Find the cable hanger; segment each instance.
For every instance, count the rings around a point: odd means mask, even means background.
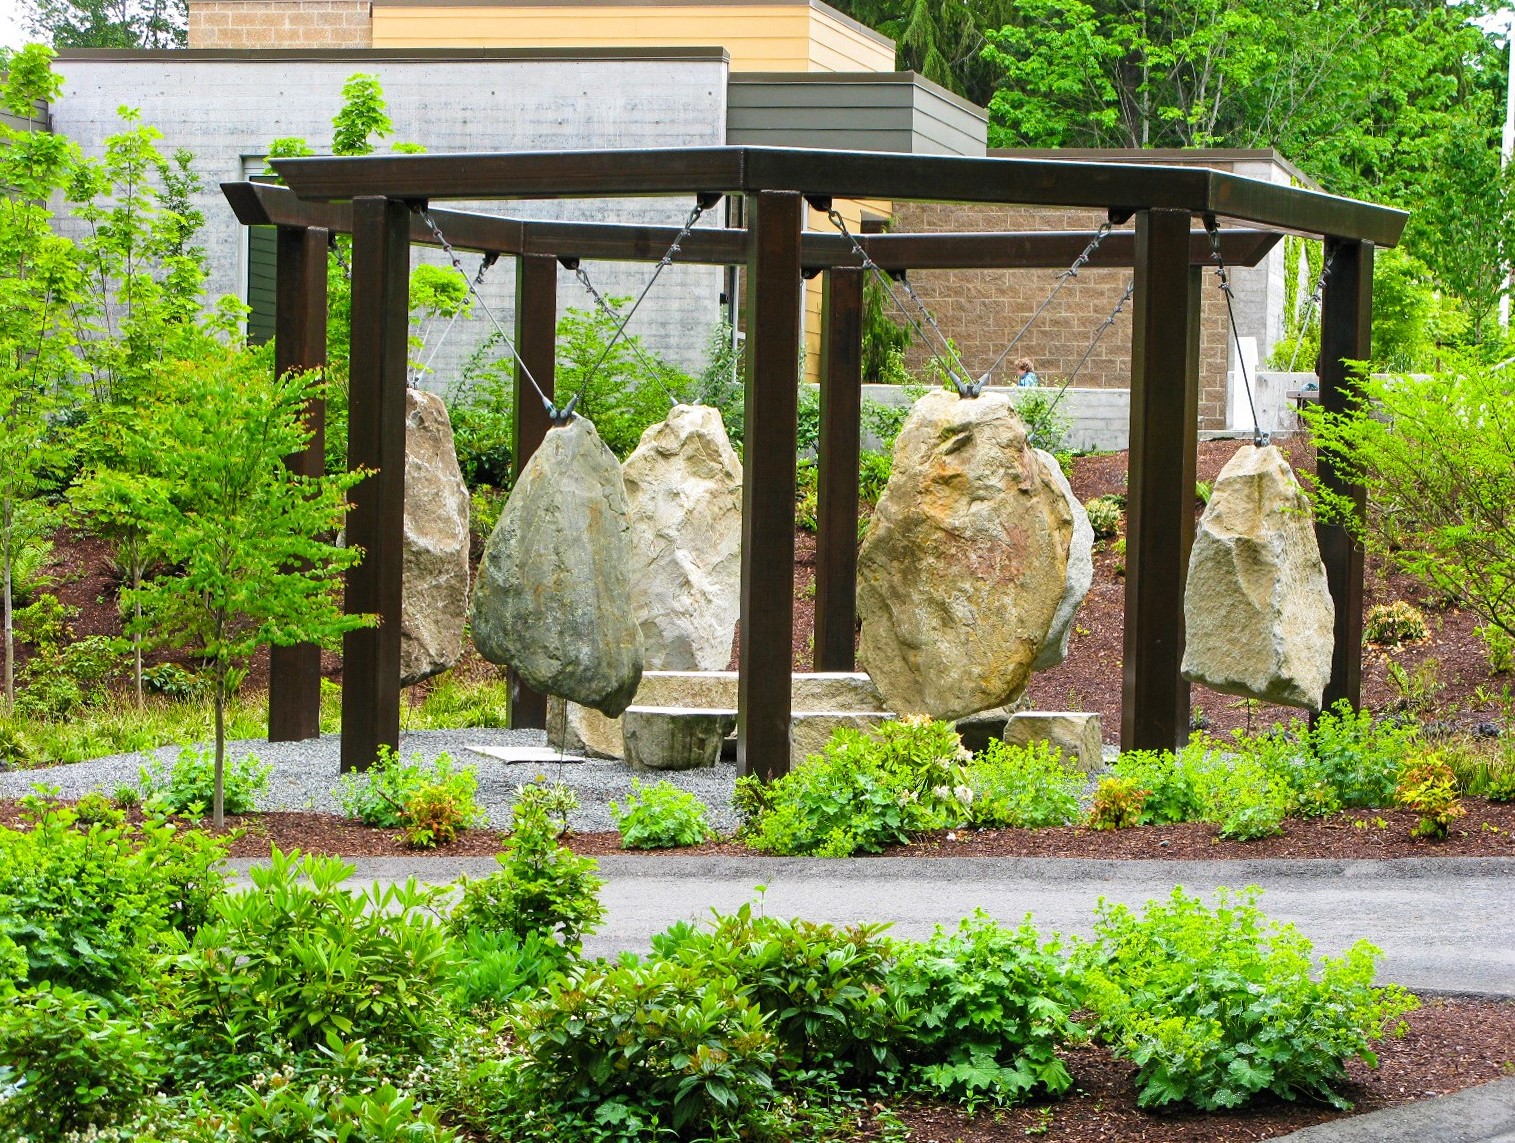
[[[424,361],[420,363],[411,380],[410,387],[417,387],[422,377],[431,371],[432,365],[464,310],[464,306],[460,305],[451,316],[441,335]],[[479,267],[471,282],[470,289],[476,295],[488,271],[498,260],[499,254],[491,252],[482,255]]]
[[[1230,330],[1237,353],[1237,365],[1242,377],[1254,425],[1253,442],[1256,447],[1265,447],[1269,442],[1269,435],[1261,429],[1256,404],[1241,347],[1239,331],[1234,312],[1234,297],[1227,268],[1221,250],[1220,233],[1215,214],[1205,214],[1204,221],[1219,287],[1225,297]]]

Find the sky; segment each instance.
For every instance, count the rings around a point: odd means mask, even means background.
[[[22,25],[20,0],[0,0],[0,46],[11,47],[19,47],[25,42],[26,38]]]

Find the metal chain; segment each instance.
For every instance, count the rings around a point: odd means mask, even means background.
[[[1055,411],[1067,390],[1088,361],[1104,333],[1113,326],[1134,292],[1134,278],[1129,280],[1123,294],[1107,317],[1096,330],[1089,344],[1074,369],[1063,382],[1047,411],[1048,416]]]
[[[418,385],[422,376],[431,371],[431,366],[440,350],[447,340],[458,319],[464,311],[464,307],[460,305],[453,313],[435,345],[425,361],[420,364],[413,378],[412,387]],[[481,258],[481,263],[470,285],[470,292],[477,294],[488,270],[498,259],[498,254],[486,253]]]
[[[684,403],[681,397],[664,383],[663,376],[665,367],[649,358],[636,338],[631,338],[628,343],[660,389],[673,405]],[[595,302],[601,311],[614,322],[618,322],[621,316],[602,295],[592,282],[578,259],[572,259],[569,265],[577,279]]]
[[[328,248],[335,258],[345,278],[351,280],[351,266],[344,253],[338,235],[334,233],[329,236]]]
[[[1227,268],[1221,250],[1220,234],[1218,224],[1214,215],[1206,214],[1203,221],[1209,238],[1211,256],[1220,288],[1225,298],[1230,329],[1237,353],[1237,366],[1241,373],[1254,425],[1253,442],[1256,447],[1264,447],[1268,442],[1268,435],[1261,428],[1251,384],[1242,352],[1239,332],[1234,311],[1234,297]]]
[[[980,385],[984,384],[1003,362],[1015,346],[1035,324],[1043,313],[1051,304],[1068,281],[1078,276],[1078,271],[1085,266],[1113,229],[1113,224],[1108,220],[1102,223],[1091,240],[1070,266],[1059,274],[1052,290],[1036,309],[1017,333],[1002,350],[980,379]]]
[[[453,267],[468,284],[470,293],[490,320],[498,335],[509,349],[515,361],[539,397],[550,420],[555,424],[561,424],[570,419],[577,397],[565,408],[559,409],[545,393],[521,355],[514,341],[503,327],[464,268],[456,251],[437,225],[429,209],[421,209],[419,214],[438,243],[447,255]]]
[[[1310,322],[1321,300],[1331,270],[1335,252],[1335,248],[1328,248],[1324,255],[1322,269],[1313,290],[1306,303],[1304,319],[1300,326],[1291,355],[1288,372],[1294,372],[1299,351]]]

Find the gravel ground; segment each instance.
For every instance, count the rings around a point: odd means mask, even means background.
[[[541,776],[573,786],[581,806],[570,818],[570,827],[581,832],[613,830],[608,802],[623,799],[631,791],[632,769],[622,760],[507,763],[471,752],[469,746],[546,747],[543,731],[488,729],[410,732],[402,735],[399,753],[408,759],[417,753],[428,760],[447,753],[455,762],[475,768],[479,783],[478,798],[494,826],[503,828],[509,825],[509,810],[517,786]],[[339,783],[339,737],[334,735],[299,743],[270,743],[259,739],[228,743],[229,759],[252,754],[273,767],[266,790],[257,798],[257,809],[340,812],[334,793]],[[167,746],[149,754],[138,753],[105,757],[81,763],[0,774],[0,797],[16,797],[28,792],[34,784],[56,787],[64,798],[76,798],[95,789],[109,795],[121,784],[136,784],[141,766],[155,761],[172,762],[179,748]],[[646,782],[663,778],[694,794],[708,807],[710,824],[719,831],[736,827],[737,821],[730,804],[737,768],[727,761],[710,770],[642,776]]]

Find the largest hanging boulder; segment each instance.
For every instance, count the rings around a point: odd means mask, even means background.
[[[643,667],[643,642],[633,612],[630,583],[631,545],[627,498],[620,466],[588,420],[575,416],[565,425],[551,429],[523,469],[486,547],[475,590],[471,620],[474,642],[487,660],[511,666],[530,687],[618,717],[636,694]]]
[[[893,712],[951,719],[1004,705],[1021,693],[1065,593],[1073,519],[1066,497],[1045,473],[1008,398],[992,391],[970,400],[939,389],[919,399],[895,443],[892,474],[859,557],[858,608],[863,623],[860,659]]]
[[[641,629],[648,670],[724,670],[729,662],[739,605],[742,516],[742,471],[717,408],[678,404],[661,423],[649,427],[622,468],[629,502],[632,552],[631,579],[633,609]]]
[[[1186,641],[1182,670],[1184,677],[1224,693],[1319,711],[1330,674],[1334,642],[1334,609],[1315,535],[1310,506],[1285,458],[1275,446],[1240,448],[1219,474],[1198,528],[1190,559],[1184,600]]]
[[[469,588],[469,497],[456,456],[453,434],[444,401],[434,394],[410,388],[407,393],[405,496],[401,644],[401,685],[407,687],[453,667],[461,658]]]

